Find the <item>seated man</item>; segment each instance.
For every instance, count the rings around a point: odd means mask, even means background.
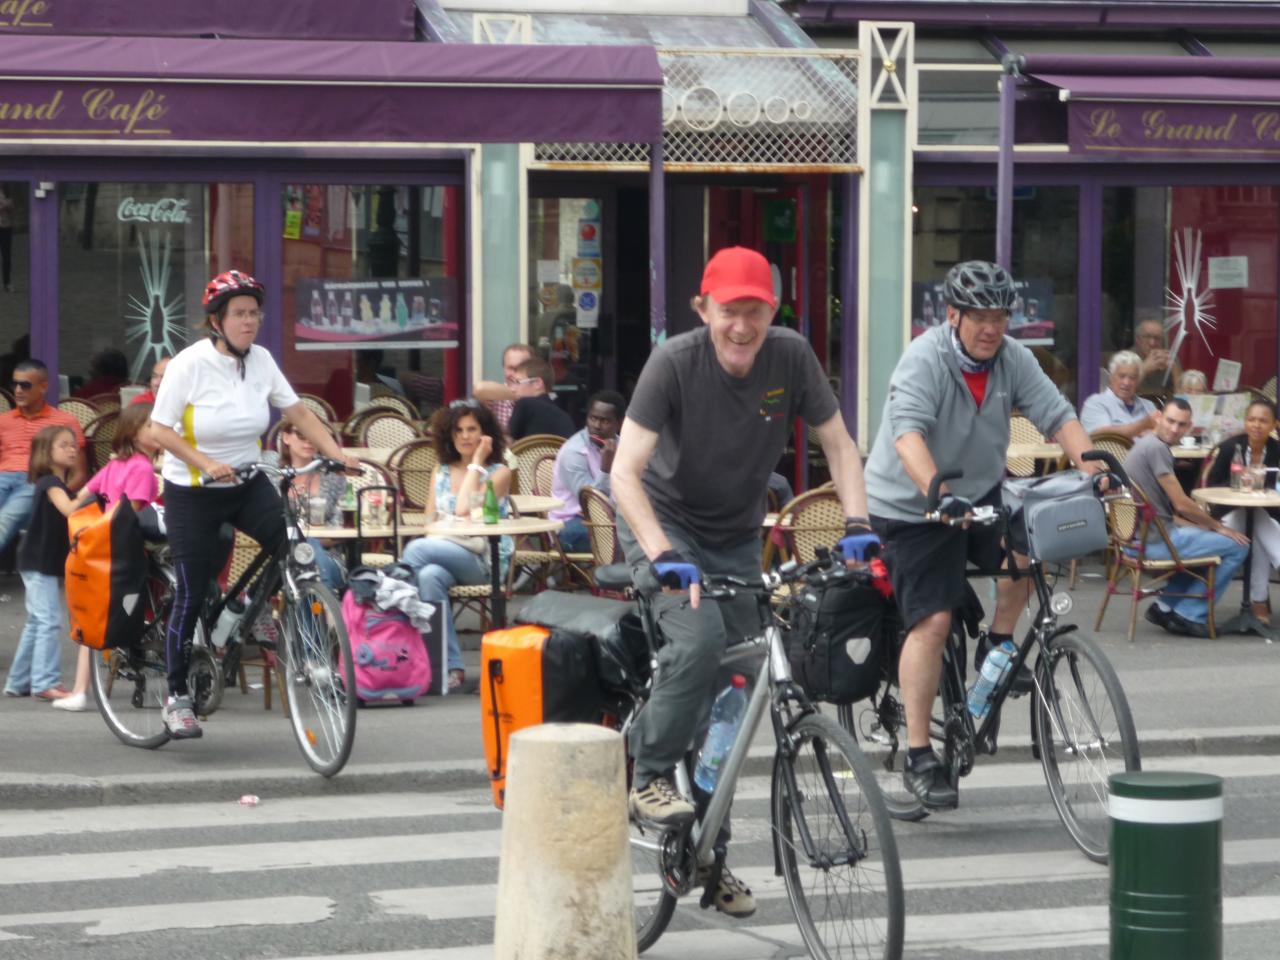
[[[552,434],[568,439],[575,432],[573,422],[569,415],[557,406],[551,396],[555,381],[551,365],[540,357],[530,357],[517,367],[518,377],[513,389],[517,397],[508,426],[508,433],[513,441],[537,434]]]
[[[1249,538],[1215,519],[1184,492],[1174,474],[1174,459],[1171,450],[1191,427],[1191,407],[1185,399],[1175,396],[1168,401],[1153,433],[1140,438],[1126,457],[1124,468],[1129,477],[1144,493],[1165,526],[1175,549],[1183,556],[1218,555],[1222,560],[1215,572],[1215,603],[1230,586],[1236,572],[1243,564],[1249,549]],[[1202,595],[1157,600],[1145,613],[1146,619],[1172,633],[1207,638],[1208,603]],[[1165,542],[1152,530],[1146,542],[1146,557],[1153,560],[1171,559]],[[1200,582],[1185,572],[1174,577],[1165,585],[1169,592],[1188,593]],[[1175,517],[1187,523],[1175,525]]]
[[[1136,324],[1133,351],[1138,355],[1140,362],[1140,371],[1138,391],[1144,393],[1166,393],[1175,387],[1181,374],[1181,367],[1168,349],[1165,327],[1157,311],[1141,311],[1145,316]]]
[[[565,524],[559,535],[564,550],[570,553],[591,551],[589,532],[582,519],[579,495],[583,487],[590,485],[611,496],[610,472],[617,447],[617,438],[625,413],[625,399],[614,391],[602,390],[593,395],[588,404],[587,426],[569,438],[561,448],[555,459],[552,495],[565,504],[549,513],[549,517]]]
[[[524,361],[537,355],[533,347],[523,343],[514,343],[505,348],[502,355],[503,381],[497,382],[484,380],[474,383],[473,396],[487,405],[494,414],[504,434],[510,438],[509,423],[517,396],[514,390],[515,383],[519,378],[518,368]]]
[[[67,486],[73,491],[78,489],[89,476],[83,449],[85,441],[80,424],[72,415],[45,403],[48,380],[47,366],[39,360],[29,359],[16,364],[12,382],[15,409],[0,415],[0,550],[4,549],[29,520],[33,507],[34,485],[27,480],[32,439],[39,431],[49,426],[66,426],[74,432],[81,450]]]
[[[1153,403],[1137,395],[1137,387],[1140,377],[1141,362],[1137,354],[1130,351],[1121,351],[1112,356],[1108,366],[1109,386],[1086,400],[1081,409],[1081,423],[1088,434],[1104,431],[1120,434],[1133,439],[1155,428],[1159,416]]]
[[[154,405],[157,393],[163,378],[164,372],[172,358],[167,355],[163,355],[154,362],[149,379],[149,388],[130,401],[130,405],[146,403]]]

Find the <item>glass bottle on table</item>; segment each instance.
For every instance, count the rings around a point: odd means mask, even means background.
[[[482,509],[483,522],[487,524],[496,524],[500,518],[500,510],[493,483],[491,478],[486,480],[486,486]]]
[[[1231,480],[1230,485],[1233,490],[1237,490],[1241,489],[1244,469],[1244,460],[1241,448],[1238,445],[1231,460],[1230,471],[1230,476]]]

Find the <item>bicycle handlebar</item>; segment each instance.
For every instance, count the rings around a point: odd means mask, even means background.
[[[233,469],[233,474],[238,482],[245,482],[257,473],[262,473],[282,479],[292,479],[321,470],[328,473],[344,473],[347,468],[344,463],[318,455],[310,464],[300,468],[289,466],[277,466],[261,461],[239,467]],[[202,473],[202,482],[217,482],[210,475]]]
[[[775,570],[763,573],[758,583],[734,576],[703,573],[702,599],[727,599],[745,591],[757,595],[769,596],[778,588],[803,581],[813,586],[822,586],[845,578],[867,583],[872,582],[877,574],[869,567],[850,566],[824,548],[818,548],[816,559],[805,564],[789,561]]]

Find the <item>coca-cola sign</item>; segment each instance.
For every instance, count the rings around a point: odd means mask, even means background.
[[[164,198],[150,202],[137,201],[130,195],[122,200],[117,211],[118,221],[125,222],[160,223],[186,224],[188,220],[187,207],[190,201],[185,198]]]

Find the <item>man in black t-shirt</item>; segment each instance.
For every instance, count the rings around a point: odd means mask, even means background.
[[[720,657],[728,641],[761,632],[754,597],[700,605],[695,577],[699,570],[757,580],[761,573],[761,535],[768,481],[798,415],[814,427],[828,460],[850,533],[870,535],[860,457],[846,429],[826,376],[808,343],[795,331],[770,327],[777,308],[771,269],[761,253],[737,247],[719,251],[706,265],[699,295],[692,302],[704,325],[659,345],[648,358],[627,412],[612,470],[612,489],[619,508],[619,536],[638,588],[647,593],[685,583],[690,591],[668,589],[653,598],[654,611],[665,638],[651,699],[631,730],[630,745],[635,761],[631,808],[637,819],[669,826],[690,822],[696,810],[673,784],[673,770],[707,722],[720,671]],[[750,915],[756,907],[751,892],[725,869],[713,900],[718,910],[736,918]]]
[[[550,363],[538,357],[531,357],[519,365],[517,372],[518,378],[512,388],[517,397],[508,426],[508,433],[513,441],[529,436],[541,434],[557,435],[567,439],[576,432],[573,421],[568,414],[557,406],[551,396],[551,392],[554,387],[554,373]]]

